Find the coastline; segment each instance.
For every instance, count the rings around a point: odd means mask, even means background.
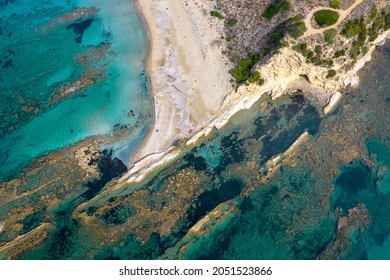
[[[146,18],[145,14],[139,4],[141,0],[134,0],[134,6],[138,16],[141,22],[147,39],[147,53],[145,63],[144,62],[145,68],[145,72],[147,79],[147,87],[149,92],[149,96],[152,107],[151,113],[151,117],[154,123],[151,123],[151,127],[145,137],[141,142],[134,152],[134,155],[140,152],[144,146],[145,141],[150,137],[155,120],[155,105],[154,98],[152,94],[150,94],[152,87],[152,82],[150,76],[152,71],[151,62],[151,57],[153,48],[153,44],[154,36],[151,35],[151,28],[149,23]],[[132,157],[130,157],[128,165],[129,169],[135,166],[132,161]]]
[[[221,49],[214,43],[219,33],[215,29],[205,28],[205,23],[194,26],[193,21],[188,14],[183,1],[177,1],[135,0],[135,6],[146,27],[149,43],[149,48],[145,69],[148,77],[150,97],[154,106],[153,123],[148,134],[128,163],[132,168],[118,182],[123,182],[142,169],[151,169],[149,165],[154,165],[156,160],[166,162],[166,159],[177,153],[177,149],[173,148],[177,142],[192,136],[194,131],[200,130],[219,114],[223,102],[231,89],[229,82],[228,61],[222,56]],[[180,19],[172,20],[175,15]]]
[[[388,99],[390,86],[390,30],[379,32],[377,39],[367,43],[352,64],[350,52],[333,61],[332,66],[316,65],[303,53],[289,47],[305,41],[288,41],[288,45],[251,66],[250,72],[258,72],[262,82],[248,80],[229,91],[219,90],[219,103],[196,107],[195,97],[208,101],[214,93],[209,87],[215,76],[209,78],[208,71],[219,67],[223,61],[197,75],[195,80],[206,84],[199,88],[188,71],[189,60],[207,61],[207,47],[214,35],[194,46],[194,39],[199,39],[197,16],[210,24],[222,21],[210,15],[206,6],[216,1],[201,1],[203,12],[191,8],[200,1],[178,0],[172,6],[181,5],[179,13],[170,7],[171,0],[134,0],[121,2],[131,11],[113,4],[115,11],[104,9],[110,18],[124,16],[122,30],[129,30],[119,33],[112,29],[112,39],[125,43],[121,54],[112,53],[124,71],[118,71],[121,83],[131,83],[132,72],[136,69],[137,89],[122,87],[124,93],[113,109],[105,110],[110,116],[121,111],[120,121],[134,120],[134,126],[115,126],[113,133],[89,136],[73,144],[46,153],[9,180],[0,183],[2,198],[0,205],[0,259],[237,259],[380,259],[390,252],[385,241],[390,229],[386,218],[390,208],[385,202],[389,194],[390,155],[386,155],[390,142]],[[341,48],[349,47],[353,39],[340,43],[338,36],[333,44],[323,48],[321,59],[327,59]],[[190,44],[181,37],[189,31],[185,28],[178,33],[174,27],[182,24],[183,16],[193,32]],[[244,40],[228,43],[221,37],[215,41],[221,49],[242,47]],[[216,5],[214,9],[225,15],[225,28],[234,8],[227,11]],[[320,36],[309,38],[307,49],[312,51]],[[184,46],[198,49],[186,59]],[[107,108],[114,95],[108,93],[102,108]],[[103,94],[81,99],[77,102],[97,100]],[[140,39],[138,48],[132,37],[133,29]],[[220,73],[230,79],[229,71],[221,66]],[[121,88],[107,83],[113,94]],[[132,96],[138,92],[142,95],[142,103]],[[237,19],[244,19],[242,11],[237,13]],[[104,124],[97,118],[93,118],[98,125]],[[337,74],[330,77],[330,68]],[[147,22],[142,9],[149,15]],[[277,226],[266,221],[278,221]],[[136,25],[128,24],[130,18]],[[204,81],[197,78],[206,75]],[[241,25],[249,26],[247,20]],[[234,5],[228,1],[223,4]]]
[[[207,136],[215,129],[221,129],[228,123],[230,118],[238,112],[250,108],[264,94],[270,94],[275,99],[289,93],[295,88],[304,87],[308,88],[323,105],[325,109],[324,114],[331,112],[341,99],[339,91],[348,87],[356,87],[359,83],[358,71],[371,59],[372,54],[376,47],[388,39],[390,35],[389,31],[382,34],[371,46],[365,56],[359,59],[351,70],[341,73],[337,80],[328,80],[326,77],[328,69],[307,64],[303,56],[289,49],[282,49],[280,54],[276,55],[266,64],[256,68],[266,80],[265,84],[261,86],[252,84],[248,86],[242,85],[235,91],[227,91],[223,97],[223,101],[212,114],[205,107],[203,112],[209,116],[200,122],[192,121],[189,129],[180,125],[177,115],[188,109],[191,104],[187,101],[178,111],[173,102],[157,100],[159,90],[156,86],[164,84],[158,76],[164,68],[164,51],[167,47],[165,42],[175,36],[175,29],[168,25],[157,16],[152,14],[157,5],[155,0],[146,0],[142,1],[136,0],[137,9],[143,16],[149,30],[150,50],[147,69],[149,75],[151,90],[151,95],[154,100],[155,112],[155,121],[150,132],[133,158],[134,163],[133,167],[119,179],[120,185],[127,183],[138,183],[151,173],[177,158],[182,153],[182,149],[188,148],[198,143]],[[157,1],[165,5],[166,15],[169,20],[171,8],[175,12],[175,5],[182,5],[182,1],[176,1],[170,5],[165,1]],[[162,45],[157,42],[163,35],[157,33],[162,32],[164,28],[158,30],[157,26],[163,23],[170,38],[166,38]],[[301,78],[303,72],[309,77],[310,84],[306,84]],[[156,136],[162,126],[165,137]],[[174,66],[179,69],[186,66],[179,63]],[[205,97],[205,92],[198,92],[198,97]],[[165,59],[171,57],[172,53],[165,53]],[[163,57],[159,65],[155,57]],[[181,148],[177,147],[175,143],[182,143]],[[194,25],[194,21],[186,17],[189,22]],[[279,65],[288,65],[281,70]],[[183,18],[175,23],[182,23]],[[167,111],[171,113],[168,119]],[[174,78],[181,78],[180,74]],[[228,70],[225,77],[228,78]],[[337,95],[332,99],[333,94]]]

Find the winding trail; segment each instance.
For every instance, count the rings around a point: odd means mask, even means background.
[[[308,14],[304,20],[305,26],[306,24],[307,29],[302,38],[304,37],[322,33],[328,30],[333,29],[338,27],[355,8],[363,2],[366,0],[356,0],[354,4],[352,4],[349,8],[345,10],[341,10],[335,9],[328,7],[318,7],[313,10]],[[320,10],[324,10],[324,9],[333,11],[338,12],[340,16],[337,22],[333,25],[326,27],[318,29],[313,28],[311,24],[311,20],[315,13]]]

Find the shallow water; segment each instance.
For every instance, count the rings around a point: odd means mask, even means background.
[[[2,8],[0,25],[2,32],[0,43],[3,65],[0,69],[1,112],[0,153],[0,179],[10,178],[33,160],[47,152],[71,145],[89,136],[109,134],[127,130],[126,136],[112,147],[115,155],[127,164],[129,158],[145,135],[151,120],[150,116],[151,104],[147,91],[147,80],[144,73],[144,60],[146,56],[147,48],[144,29],[136,12],[133,1],[43,1],[33,3],[28,0],[12,2]],[[91,69],[95,75],[89,78],[92,82],[75,94],[59,100],[55,99],[56,91],[68,81],[75,82]],[[54,20],[62,17],[68,12],[78,8],[97,8],[96,12],[87,19],[80,21],[76,20],[50,25]],[[83,64],[77,59],[81,55],[89,55],[88,62]],[[92,53],[95,49],[101,53]]]

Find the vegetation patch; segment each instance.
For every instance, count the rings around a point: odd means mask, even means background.
[[[264,80],[261,76],[259,72],[257,71],[253,71],[252,75],[251,76],[248,80],[249,83],[257,84],[261,86],[262,85],[263,85],[265,81]]]
[[[238,21],[237,19],[228,19],[226,22],[227,25],[231,27],[232,27],[236,25]]]
[[[252,75],[251,70],[255,64],[259,61],[260,58],[258,54],[254,53],[250,53],[248,57],[246,58],[241,59],[238,61],[238,65],[234,68],[230,70],[231,75],[235,78],[236,83],[239,84],[249,79]]]
[[[341,32],[341,34],[347,38],[351,38],[359,34],[365,27],[364,19],[362,17],[361,19],[357,19],[348,21],[344,27]]]
[[[224,19],[224,15],[223,17],[219,12],[215,11],[211,11],[210,14],[211,16],[216,17],[221,20]]]
[[[384,17],[385,21],[384,28],[384,30],[389,30],[390,28],[390,13],[387,13]]]
[[[265,10],[263,14],[263,17],[269,20],[270,20],[281,11],[286,11],[290,9],[291,7],[291,5],[289,1],[287,0],[276,0],[275,2],[270,4]]]
[[[345,50],[338,50],[340,51],[336,51],[334,57],[337,58],[344,56],[345,56]]]
[[[339,17],[339,13],[336,12],[331,10],[319,10],[321,11],[317,11],[314,15],[315,20],[318,25],[322,27],[323,26],[331,26],[335,24],[338,21]]]
[[[336,76],[336,71],[332,69],[331,69],[327,71],[329,72],[328,73],[326,77],[327,78],[331,78],[335,76]]]
[[[329,29],[331,30],[326,30],[324,33],[324,41],[329,44],[333,44],[334,42],[334,40],[337,35],[337,30],[335,29]]]
[[[375,6],[374,7],[370,13],[368,25],[371,23],[370,27],[368,28],[368,32],[369,42],[371,42],[378,38],[378,36],[381,30],[387,31],[386,30],[390,29],[390,13],[388,12],[386,13],[383,9],[380,14]],[[357,30],[359,28],[355,26],[354,26]]]
[[[332,66],[333,64],[333,60],[329,59],[324,59],[322,56],[322,50],[321,46],[317,45],[314,49],[314,51],[308,48],[308,45],[305,43],[301,43],[303,44],[298,44],[293,46],[292,49],[300,53],[305,57],[307,58],[306,63],[311,63],[315,65],[322,65],[328,67]]]
[[[322,46],[320,45],[316,45],[315,48],[314,52],[319,55],[322,53]]]
[[[349,54],[352,59],[356,59],[359,55],[361,53],[361,49],[364,45],[368,35],[368,31],[363,17],[362,19],[357,19],[348,21],[343,29],[342,28],[341,34],[347,38],[351,38],[357,35],[357,39],[356,40],[352,42]],[[370,33],[371,38],[375,37],[376,36],[371,30],[371,35]]]
[[[306,26],[305,26],[304,22],[300,21],[302,20],[302,16],[301,15],[297,15],[288,19],[284,22],[280,23],[274,30],[271,34],[268,43],[269,47],[268,48],[270,49],[277,50],[286,45],[285,43],[284,45],[282,39],[288,34],[295,39],[296,39],[303,35],[306,30]]]
[[[338,9],[340,8],[342,3],[340,1],[336,0],[333,0],[329,2],[329,6],[334,9]]]
[[[308,45],[306,43],[302,43],[302,44],[295,45],[291,48],[294,50],[300,53],[304,56],[307,57],[309,53],[308,49]]]
[[[304,22],[297,22],[288,26],[288,32],[292,38],[296,39],[303,35],[306,30],[306,27]]]

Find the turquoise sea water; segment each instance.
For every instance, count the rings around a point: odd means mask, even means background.
[[[2,1],[0,9],[0,50],[1,54],[0,81],[0,115],[1,119],[0,134],[0,179],[10,178],[33,160],[49,151],[73,144],[89,136],[111,134],[120,130],[125,136],[113,145],[114,155],[127,164],[129,157],[142,139],[147,131],[150,120],[151,103],[147,92],[147,80],[144,73],[144,61],[147,50],[147,44],[144,29],[135,9],[133,1],[67,1],[63,0],[41,1],[19,0],[21,1]],[[75,82],[90,69],[97,74],[89,79],[91,83],[75,94],[54,102],[53,98],[60,87],[68,81]],[[96,8],[89,17],[61,22],[64,16],[80,8]],[[89,55],[88,64],[82,63],[76,58],[81,55]],[[100,49],[98,54],[92,52]]]

